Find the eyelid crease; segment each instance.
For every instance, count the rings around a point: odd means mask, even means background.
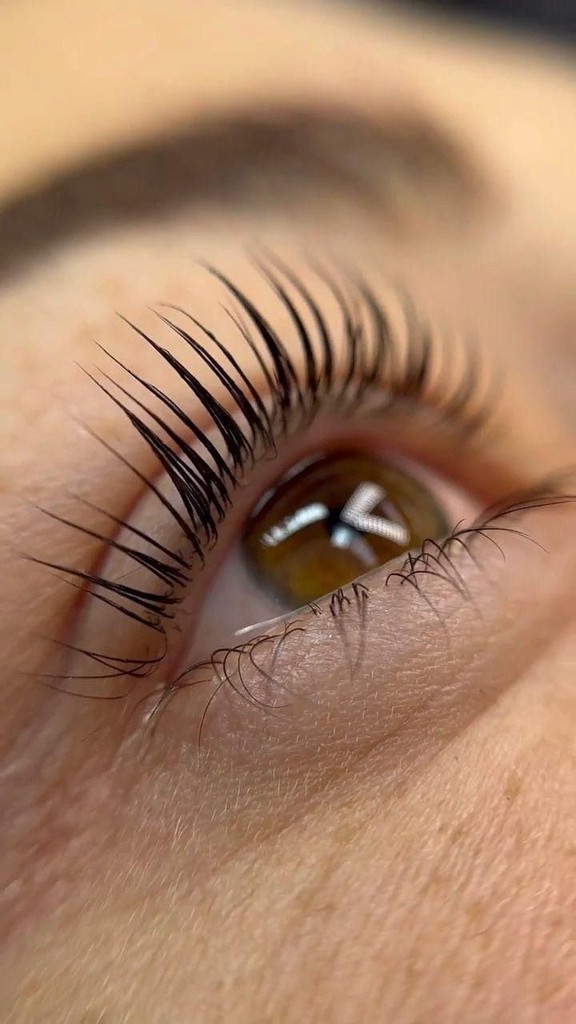
[[[154,538],[135,530],[133,544],[104,539],[110,550],[121,551],[135,568],[145,566],[154,580],[167,584],[159,591],[145,584],[133,586],[123,580],[59,564],[56,559],[33,559],[41,564],[68,575],[71,583],[85,589],[85,594],[163,638],[167,649],[167,630],[187,586],[204,562],[206,551],[215,545],[234,493],[252,467],[288,435],[309,426],[322,409],[353,416],[361,400],[373,398],[384,412],[407,401],[428,406],[467,437],[481,430],[492,414],[490,389],[484,387],[476,359],[465,352],[462,366],[451,381],[448,356],[437,358],[443,344],[417,316],[414,308],[401,297],[404,333],[395,331],[392,320],[367,283],[358,274],[341,284],[320,267],[313,270],[340,315],[341,350],[321,305],[297,276],[276,257],[271,257],[272,268],[256,263],[295,328],[296,348],[293,355],[273,325],[245,294],[219,270],[208,268],[235,303],[231,315],[237,319],[249,353],[264,372],[268,393],[254,408],[249,399],[256,387],[224,345],[190,315],[207,340],[205,344],[165,316],[159,318],[206,366],[237,411],[231,410],[175,356],[138,327],[126,321],[144,343],[150,345],[188,387],[213,427],[202,427],[165,393],[111,355],[112,361],[180,423],[191,442],[162,415],[105,371],[104,382],[88,374],[120,409],[156,457],[173,491],[172,498],[151,482],[145,481],[190,544],[191,554],[185,558],[180,549],[159,548]],[[128,674],[139,675],[158,660],[148,655],[134,660]],[[96,664],[121,662],[115,654],[101,650],[87,653]],[[104,535],[69,519],[59,522],[92,537]],[[137,539],[150,541],[155,550],[154,556],[137,545]],[[110,520],[131,530],[131,525],[111,515]],[[289,287],[294,293],[286,302]]]

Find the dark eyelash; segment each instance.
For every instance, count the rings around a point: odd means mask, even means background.
[[[525,531],[510,523],[510,519],[533,509],[545,509],[561,505],[574,503],[576,496],[565,490],[565,485],[574,475],[571,469],[542,482],[536,489],[509,497],[484,511],[475,523],[464,527],[459,524],[443,540],[426,539],[417,553],[409,552],[400,568],[389,573],[384,581],[386,586],[396,583],[401,586],[408,584],[422,595],[422,579],[434,577],[449,584],[466,600],[473,599],[458,566],[458,554],[466,555],[479,570],[481,565],[474,552],[479,540],[483,539],[495,547],[505,560],[505,555],[498,538],[504,535],[514,534],[541,549],[546,550],[537,540]],[[429,599],[425,598],[427,605],[435,611]]]
[[[339,355],[324,311],[300,277],[273,255],[256,264],[291,323],[297,340],[295,357],[290,354],[278,332],[244,292],[215,267],[206,269],[221,284],[234,304],[227,314],[245,342],[265,383],[266,401],[230,350],[207,326],[179,307],[163,307],[184,317],[203,340],[161,312],[158,319],[210,370],[232,411],[173,354],[135,324],[126,321],[144,343],[155,351],[185,384],[212,424],[210,434],[167,394],[100,346],[105,355],[156,403],[156,408],[106,372],[90,378],[121,410],[154,454],[173,486],[177,500],[171,500],[120,453],[101,438],[101,443],[133,472],[173,518],[192,554],[188,556],[162,545],[156,539],[102,508],[98,510],[112,523],[128,531],[135,541],[125,543],[51,511],[47,515],[124,555],[163,586],[159,592],[37,557],[32,559],[64,576],[66,581],[140,625],[165,637],[193,570],[204,563],[206,551],[215,545],[234,492],[256,461],[276,452],[277,443],[286,435],[306,427],[325,406],[342,414],[352,413],[365,396],[386,389],[384,408],[416,400],[431,406],[466,436],[478,430],[490,418],[491,390],[481,387],[482,375],[471,351],[466,350],[460,374],[454,378],[440,344],[404,295],[402,306],[407,343],[403,350],[389,315],[360,275],[349,275],[342,283],[318,265],[312,270],[339,311],[343,341],[343,360]],[[109,677],[144,676],[158,664],[158,657],[126,661],[102,652],[82,651],[100,667],[109,667]]]

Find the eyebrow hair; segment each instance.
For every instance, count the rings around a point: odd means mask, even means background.
[[[470,158],[435,125],[416,113],[399,113],[381,121],[355,112],[282,106],[240,111],[198,122],[182,134],[137,145],[65,171],[33,192],[17,197],[0,209],[0,275],[9,275],[65,239],[123,222],[128,224],[174,212],[195,203],[240,209],[290,209],[326,195],[327,190],[374,213],[375,207],[383,212],[391,223],[398,219],[398,193],[410,189],[415,201],[443,195],[442,214],[469,212],[485,192],[485,182]]]

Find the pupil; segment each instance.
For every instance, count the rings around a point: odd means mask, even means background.
[[[371,457],[350,454],[324,458],[295,470],[277,484],[254,511],[246,526],[243,538],[243,551],[248,567],[261,586],[288,610],[318,599],[422,543],[428,537],[441,537],[447,532],[449,525],[443,512],[425,486],[404,470]]]

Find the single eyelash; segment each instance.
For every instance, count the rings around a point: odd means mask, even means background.
[[[97,508],[107,519],[136,538],[134,543],[122,543],[78,522],[44,509],[51,518],[121,553],[163,585],[159,592],[40,558],[31,559],[63,575],[67,582],[163,638],[166,653],[168,629],[196,567],[202,567],[207,551],[217,543],[220,526],[232,502],[233,494],[257,460],[276,453],[280,439],[307,426],[324,406],[350,414],[369,390],[386,388],[385,409],[395,402],[418,399],[431,405],[468,435],[488,421],[492,400],[488,389],[478,396],[479,369],[470,352],[450,394],[445,392],[447,372],[434,366],[439,347],[406,295],[401,297],[407,343],[403,356],[388,313],[359,274],[350,274],[341,282],[320,265],[313,268],[339,310],[344,348],[343,371],[338,373],[334,333],[329,328],[325,312],[301,278],[274,254],[254,261],[291,323],[298,343],[293,357],[277,331],[247,295],[216,267],[205,268],[223,287],[234,304],[227,311],[261,371],[269,395],[266,402],[225,343],[196,318],[177,307],[162,307],[179,313],[193,326],[189,331],[161,312],[158,319],[211,371],[233,409],[222,403],[174,354],[133,323],[122,318],[184,383],[211,423],[207,432],[173,399],[101,346],[102,352],[167,413],[163,415],[108,373],[87,374],[122,412],[156,457],[172,484],[181,508],[106,441],[92,434],[150,489],[175,521],[192,555],[169,549],[122,518]],[[146,676],[159,664],[158,657],[131,660],[130,665],[108,653],[77,649],[67,645],[102,668],[110,665],[109,677]],[[142,550],[136,540],[152,546],[155,554]]]

